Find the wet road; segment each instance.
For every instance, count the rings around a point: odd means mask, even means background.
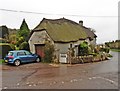
[[[69,65],[65,64],[57,64],[59,65],[52,64],[34,63],[22,65],[18,67],[16,67],[8,65],[3,65],[2,70],[2,88],[5,89],[117,89],[118,87],[118,53],[116,52],[111,52],[111,53],[113,56],[113,58],[109,60],[99,62],[82,64]]]

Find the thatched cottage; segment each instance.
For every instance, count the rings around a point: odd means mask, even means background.
[[[29,40],[30,50],[32,53],[36,53],[40,55],[42,58],[44,55],[44,48],[46,39],[50,41],[51,41],[51,44],[52,42],[55,48],[56,51],[57,49],[57,55],[63,54],[67,52],[69,50],[67,49],[71,47],[75,47],[75,49],[75,53],[77,56],[78,52],[78,47],[76,47],[75,46],[79,45],[80,43],[84,41],[88,42],[88,44],[91,44],[95,45],[96,43],[96,37],[97,37],[94,33],[90,28],[85,28],[87,27],[83,26],[83,21],[79,21],[79,23],[77,23],[73,21],[63,18],[57,19],[47,19],[43,18],[43,19],[31,32]]]

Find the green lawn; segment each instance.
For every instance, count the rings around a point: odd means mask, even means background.
[[[120,52],[120,49],[111,49],[111,51]]]
[[[4,63],[4,60],[2,59],[0,59],[0,64]]]

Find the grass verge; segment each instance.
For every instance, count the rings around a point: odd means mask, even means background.
[[[120,52],[120,49],[111,49],[111,51],[118,52]]]
[[[3,59],[0,59],[0,64],[1,64],[5,63]]]

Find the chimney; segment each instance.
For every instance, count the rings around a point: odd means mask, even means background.
[[[81,20],[80,19],[79,23],[82,27],[83,25],[83,21]]]

